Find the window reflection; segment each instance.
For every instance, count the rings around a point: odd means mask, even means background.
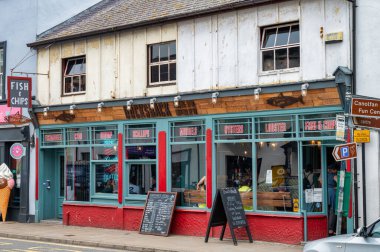
[[[131,164],[129,170],[129,184],[128,193],[131,194],[140,194],[145,195],[150,191],[156,191],[156,165],[154,164]]]
[[[257,172],[257,210],[278,211],[293,211],[293,199],[299,200],[298,191],[298,151],[297,142],[293,141],[283,142],[276,142],[262,142],[257,144],[257,156],[258,160],[261,160]]]
[[[95,192],[98,193],[117,193],[118,176],[117,171],[117,165],[116,163],[114,164],[99,164],[95,165]]]

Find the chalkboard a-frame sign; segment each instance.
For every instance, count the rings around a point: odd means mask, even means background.
[[[164,236],[168,236],[171,224],[173,212],[174,212],[177,194],[176,192],[148,192],[143,215],[140,227],[139,234],[148,234]]]
[[[206,233],[205,242],[208,242],[209,235],[211,227],[223,226],[220,237],[220,240],[223,240],[224,233],[226,228],[226,224],[228,223],[233,242],[236,247],[237,243],[236,237],[234,231],[235,228],[240,228],[245,227],[250,243],[253,242],[251,234],[246,218],[245,213],[239,191],[235,188],[225,188],[223,189],[218,189],[214,201],[213,206]]]

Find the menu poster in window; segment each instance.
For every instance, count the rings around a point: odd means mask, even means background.
[[[246,218],[244,209],[243,205],[239,191],[234,187],[228,188],[218,189],[215,197],[211,214],[206,233],[205,242],[208,242],[211,227],[223,226],[220,237],[221,241],[223,238],[227,223],[228,223],[230,230],[231,235],[235,246],[237,245],[236,237],[234,231],[235,228],[240,228],[245,227],[248,236],[251,243],[253,242],[252,238]]]
[[[176,200],[177,196],[177,192],[148,192],[147,198],[141,223],[139,233],[142,234],[150,234],[155,235],[168,236],[170,228]]]

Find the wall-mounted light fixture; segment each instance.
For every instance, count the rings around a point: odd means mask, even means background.
[[[254,100],[258,101],[260,98],[261,88],[258,88],[254,89]]]
[[[302,96],[306,96],[307,94],[307,89],[309,88],[309,84],[307,83],[303,84],[302,83],[301,90],[301,94]]]
[[[43,116],[46,117],[48,115],[49,107],[45,107],[43,110]]]
[[[127,110],[130,111],[133,103],[133,100],[128,100],[127,103]]]
[[[100,112],[98,113],[102,112],[102,108],[104,107],[104,102],[100,102],[99,104],[98,102],[97,108],[97,112]]]
[[[212,103],[215,104],[217,103],[217,99],[219,95],[219,92],[216,92],[212,93]]]
[[[77,106],[74,104],[72,105],[70,105],[69,112],[72,116],[74,113],[74,111]]]
[[[181,100],[181,96],[175,96],[174,99],[174,107],[178,107],[179,105],[179,101]]]
[[[151,98],[150,101],[150,108],[153,109],[155,108],[156,98]]]

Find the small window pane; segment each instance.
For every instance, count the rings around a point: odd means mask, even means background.
[[[72,65],[70,62],[68,69],[68,75],[79,75],[84,73],[85,72],[85,68],[83,63],[83,59],[79,59],[75,61],[69,61],[72,62],[76,62]]]
[[[168,64],[164,64],[166,65],[160,65],[160,80],[161,82],[166,81],[170,80],[169,79],[168,66],[169,68]]]
[[[97,164],[95,170],[95,179],[96,177],[95,186],[95,192],[98,193],[110,193],[108,194],[117,193],[118,186],[117,185],[118,180],[117,169],[117,164]]]
[[[72,70],[73,67],[75,63],[75,60],[68,60],[66,66],[66,70],[65,75],[69,75]]]
[[[176,44],[177,43],[173,42],[172,43],[171,42],[169,46],[170,60],[175,60],[176,58]]]
[[[299,26],[297,25],[298,26],[293,26],[291,27],[291,31],[289,40],[289,44],[299,43],[300,42],[299,33]]]
[[[127,146],[125,150],[126,159],[156,159],[156,146],[154,145],[150,146]]]
[[[289,68],[299,67],[300,65],[300,48],[298,47],[292,47],[294,48],[289,48]]]
[[[265,38],[263,44],[263,48],[273,47],[275,42],[276,32],[277,28],[273,28],[275,29],[269,29],[265,31]]]
[[[166,61],[168,60],[169,52],[168,53],[169,49],[169,45],[167,44],[162,44],[164,45],[160,45],[160,61]]]
[[[73,88],[72,92],[77,92],[81,91],[79,89],[80,84],[79,81],[79,76],[75,76],[71,79],[73,79]]]
[[[173,81],[171,80],[176,80],[176,63],[172,63],[171,65],[170,63],[170,80]]]
[[[118,156],[117,147],[116,143],[114,146],[98,147],[93,147],[92,151],[93,151],[92,159],[95,160],[117,160]]]
[[[151,48],[151,62],[158,62],[159,60],[159,45],[152,45]]]
[[[82,75],[81,78],[81,82],[80,91],[85,91],[86,89],[86,75]]]
[[[282,27],[278,29],[278,32],[276,40],[276,46],[280,46],[287,45],[289,36],[289,28],[291,27]]]
[[[129,188],[128,193],[131,194],[140,194],[145,195],[150,191],[156,191],[156,165],[154,164],[132,164],[130,165],[129,176]]]
[[[263,57],[263,71],[267,71],[274,70],[274,51],[264,51],[263,54],[262,59]]]
[[[276,69],[283,69],[287,68],[287,49],[279,49],[281,50],[276,50],[275,53]]]
[[[65,77],[65,93],[70,93],[71,91],[71,89],[72,77]]]
[[[151,83],[158,82],[159,82],[159,66],[151,66]]]

